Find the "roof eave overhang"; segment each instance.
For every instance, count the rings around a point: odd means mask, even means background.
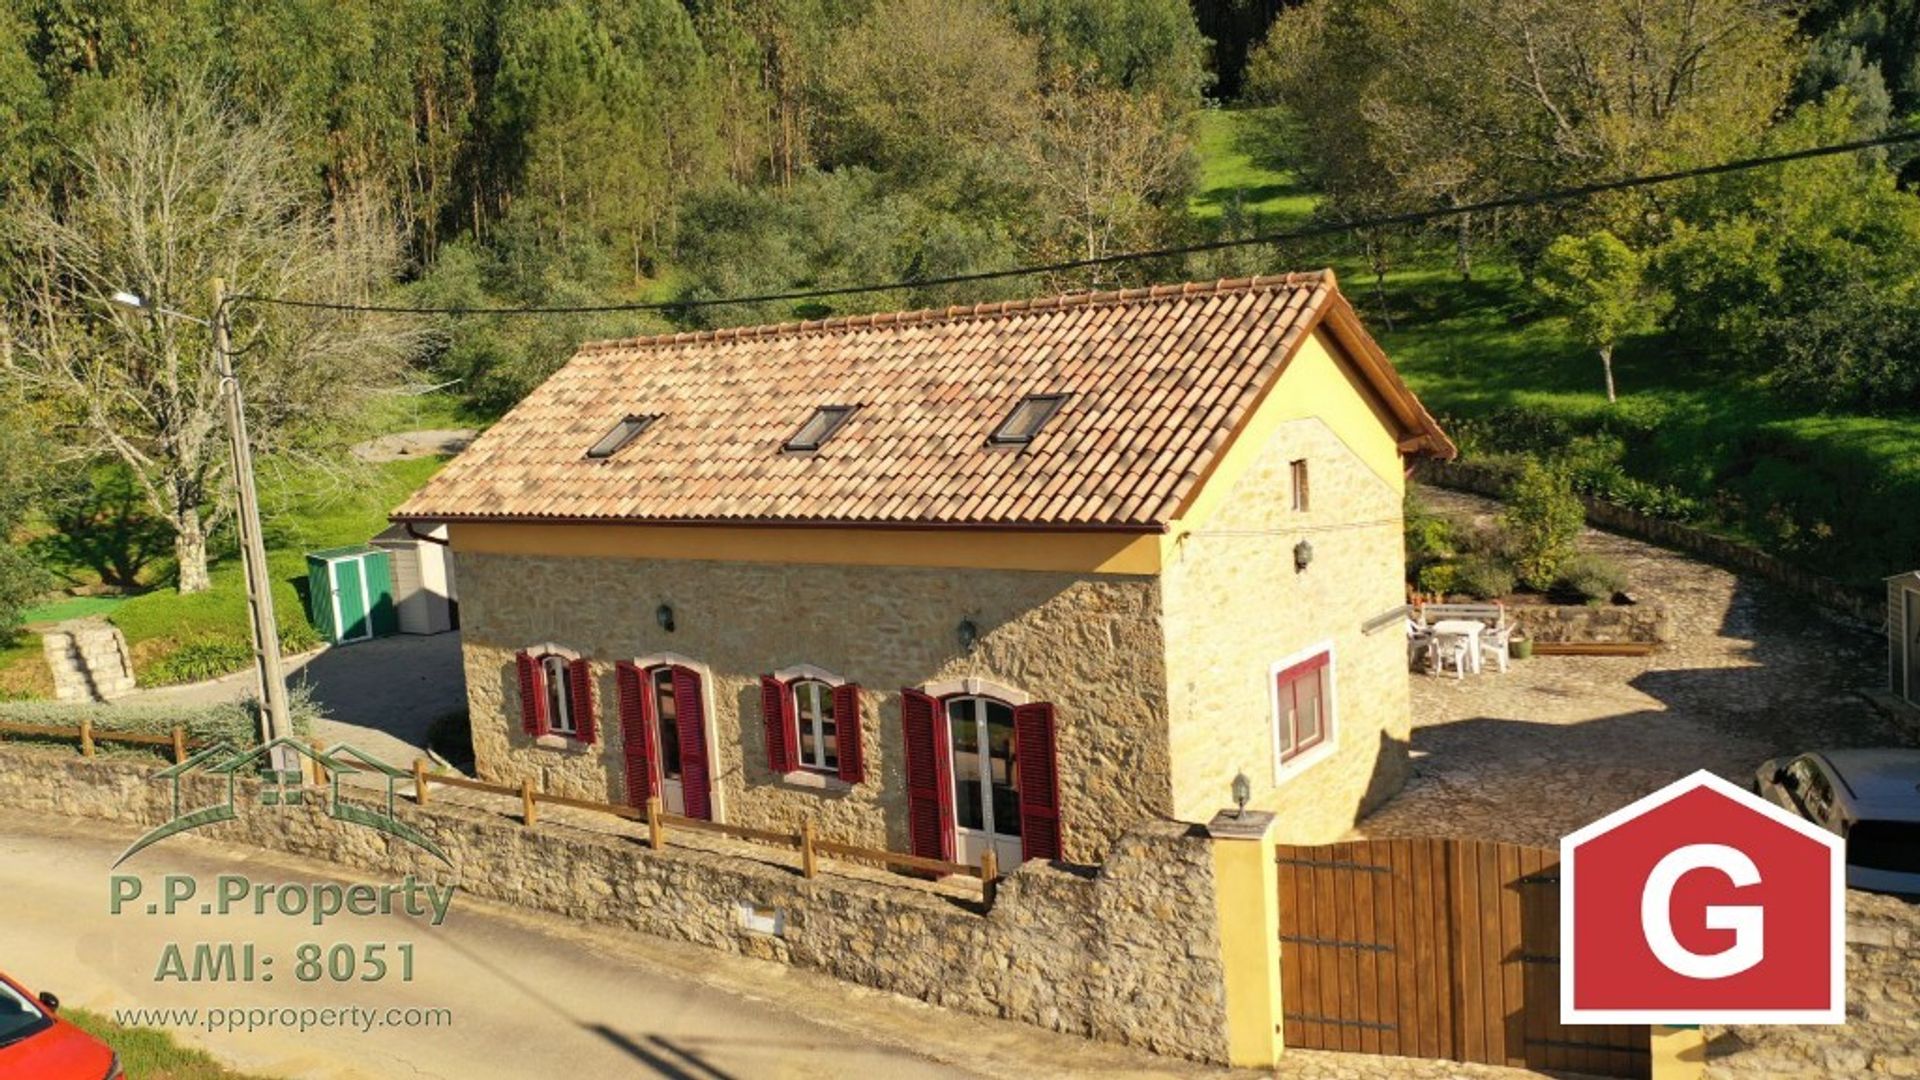
[[[1316,328],[1324,326],[1343,347],[1403,427],[1399,445],[1402,453],[1452,460],[1458,456],[1458,449],[1407,385],[1341,293],[1335,288],[1320,310]]]
[[[494,514],[416,513],[395,512],[389,515],[389,521],[402,524],[411,523],[584,526],[621,526],[790,529],[845,529],[899,531],[963,530],[989,532],[1060,533],[1103,533],[1157,535],[1169,532],[1168,522],[1127,523],[1050,523],[974,521],[881,521],[850,519],[712,518],[637,518]]]

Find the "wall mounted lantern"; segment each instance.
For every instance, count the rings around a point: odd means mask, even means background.
[[[1239,772],[1234,778],[1231,785],[1232,798],[1236,806],[1235,817],[1237,821],[1243,814],[1245,806],[1250,799],[1251,793],[1251,782],[1244,772]]]
[[[1310,542],[1304,540],[1295,545],[1293,552],[1295,567],[1297,572],[1306,570],[1313,560],[1314,550]]]
[[[970,619],[963,619],[957,626],[957,638],[962,651],[971,652],[979,640],[979,627]]]
[[[661,628],[670,634],[675,631],[675,616],[673,608],[667,604],[663,603],[656,609],[656,620]]]

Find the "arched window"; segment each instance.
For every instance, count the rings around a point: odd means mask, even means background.
[[[558,735],[579,743],[593,744],[597,737],[591,669],[587,660],[568,649],[549,643],[529,648],[515,655],[522,730],[536,740]]]
[[[551,733],[573,735],[578,731],[572,711],[573,687],[571,664],[570,659],[552,652],[539,657],[545,687],[548,728]]]
[[[834,777],[846,784],[859,784],[865,780],[862,747],[860,687],[812,665],[797,665],[762,677],[762,715],[765,726],[768,768],[776,775],[802,780],[809,774]]]
[[[810,678],[795,681],[789,685],[794,701],[797,736],[797,764],[802,768],[837,774],[839,769],[838,742],[833,687],[824,681]]]

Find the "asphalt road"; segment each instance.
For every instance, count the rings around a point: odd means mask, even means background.
[[[122,867],[142,876],[145,893],[117,915],[109,914],[110,864],[134,834],[102,825],[30,821],[8,814],[0,829],[0,967],[35,990],[54,990],[66,1003],[96,1009],[449,1009],[452,1025],[432,1028],[206,1030],[206,1012],[195,1026],[171,1025],[177,1035],[250,1072],[298,1077],[683,1077],[688,1078],[874,1076],[909,1078],[973,1075],[907,1048],[925,1041],[934,1054],[961,1061],[969,1030],[991,1057],[993,1022],[958,1020],[914,1003],[869,993],[776,965],[610,933],[590,937],[579,928],[456,897],[441,928],[401,914],[337,917],[323,928],[276,910],[202,914],[198,906],[223,874],[245,874],[253,883],[385,881],[332,875],[320,864],[185,839],[167,840]],[[389,943],[390,972],[379,982],[300,981],[296,951],[303,942]],[[256,978],[250,982],[155,982],[166,943],[185,944],[184,964],[191,969],[193,942],[253,943]],[[195,874],[202,894],[173,914],[145,914],[145,902],[161,897],[164,874]],[[393,944],[414,943],[414,979],[402,982]],[[1014,1032],[1002,1049],[1017,1052],[1027,1034]]]

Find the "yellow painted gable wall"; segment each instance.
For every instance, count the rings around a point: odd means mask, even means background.
[[[1230,806],[1234,776],[1248,776],[1254,807],[1277,812],[1276,835],[1287,843],[1334,841],[1404,781],[1410,707],[1405,638],[1398,622],[1367,634],[1362,625],[1404,603],[1403,474],[1395,435],[1382,421],[1329,342],[1308,342],[1221,464],[1221,468],[1169,538],[1162,575],[1174,817],[1199,822]],[[1274,746],[1274,666],[1288,666],[1324,649],[1331,653],[1328,682],[1333,731],[1322,747],[1281,767]],[[1292,461],[1308,463],[1309,508],[1293,509]],[[1294,548],[1304,540],[1314,551],[1307,569],[1295,569]]]

